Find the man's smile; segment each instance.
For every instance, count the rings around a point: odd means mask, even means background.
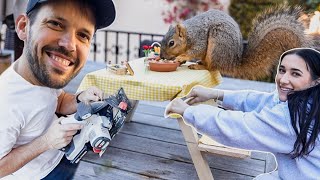
[[[74,59],[71,58],[64,55],[63,54],[51,51],[46,51],[46,53],[49,57],[51,60],[52,64],[54,67],[63,71],[65,71],[69,69],[69,67],[73,66],[75,63]]]

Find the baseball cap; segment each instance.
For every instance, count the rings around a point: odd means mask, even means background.
[[[96,28],[99,29],[104,28],[112,24],[115,18],[116,14],[115,8],[114,4],[112,0],[87,0],[88,3],[92,5],[91,6],[95,8],[93,12],[96,20]],[[27,6],[26,10],[26,14],[27,14],[37,7],[38,4],[49,1],[50,0],[29,0]]]

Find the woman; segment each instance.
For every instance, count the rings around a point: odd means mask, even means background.
[[[187,97],[192,99],[186,103],[180,99],[176,99],[169,105],[168,110],[170,112],[181,114],[187,123],[195,127],[199,133],[205,134],[212,137],[217,141],[223,144],[230,146],[247,149],[266,151],[274,153],[278,162],[278,170],[267,175],[259,176],[256,178],[277,179],[316,179],[320,177],[320,109],[319,105],[320,101],[320,87],[319,83],[320,75],[320,52],[314,49],[308,48],[296,48],[285,52],[281,56],[275,81],[278,89],[272,93],[268,93],[253,91],[226,91],[199,87],[195,87]],[[213,106],[205,105],[189,106],[192,104],[209,100],[210,99],[217,99],[221,101],[223,107],[232,110],[226,110]]]

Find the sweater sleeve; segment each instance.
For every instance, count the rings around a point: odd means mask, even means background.
[[[237,110],[246,112],[253,111],[259,112],[261,109],[267,105],[271,105],[271,106],[275,104],[274,95],[275,97],[276,93],[270,93],[262,92],[251,90],[241,90],[239,91],[224,91],[224,94],[222,106],[227,108],[228,109]]]
[[[214,139],[218,142],[225,145],[245,149],[266,151],[273,152],[287,153],[291,152],[294,142],[296,138],[293,129],[290,124],[290,118],[287,106],[282,104],[278,104],[272,108],[264,108],[258,113],[254,111],[248,112],[225,110],[213,106],[205,105],[191,106],[187,108],[183,115],[186,123],[194,127],[200,134],[204,134]]]

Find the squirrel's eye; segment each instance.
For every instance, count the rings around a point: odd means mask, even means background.
[[[174,40],[171,40],[169,43],[169,47],[170,47],[174,46],[175,42],[174,44]]]

